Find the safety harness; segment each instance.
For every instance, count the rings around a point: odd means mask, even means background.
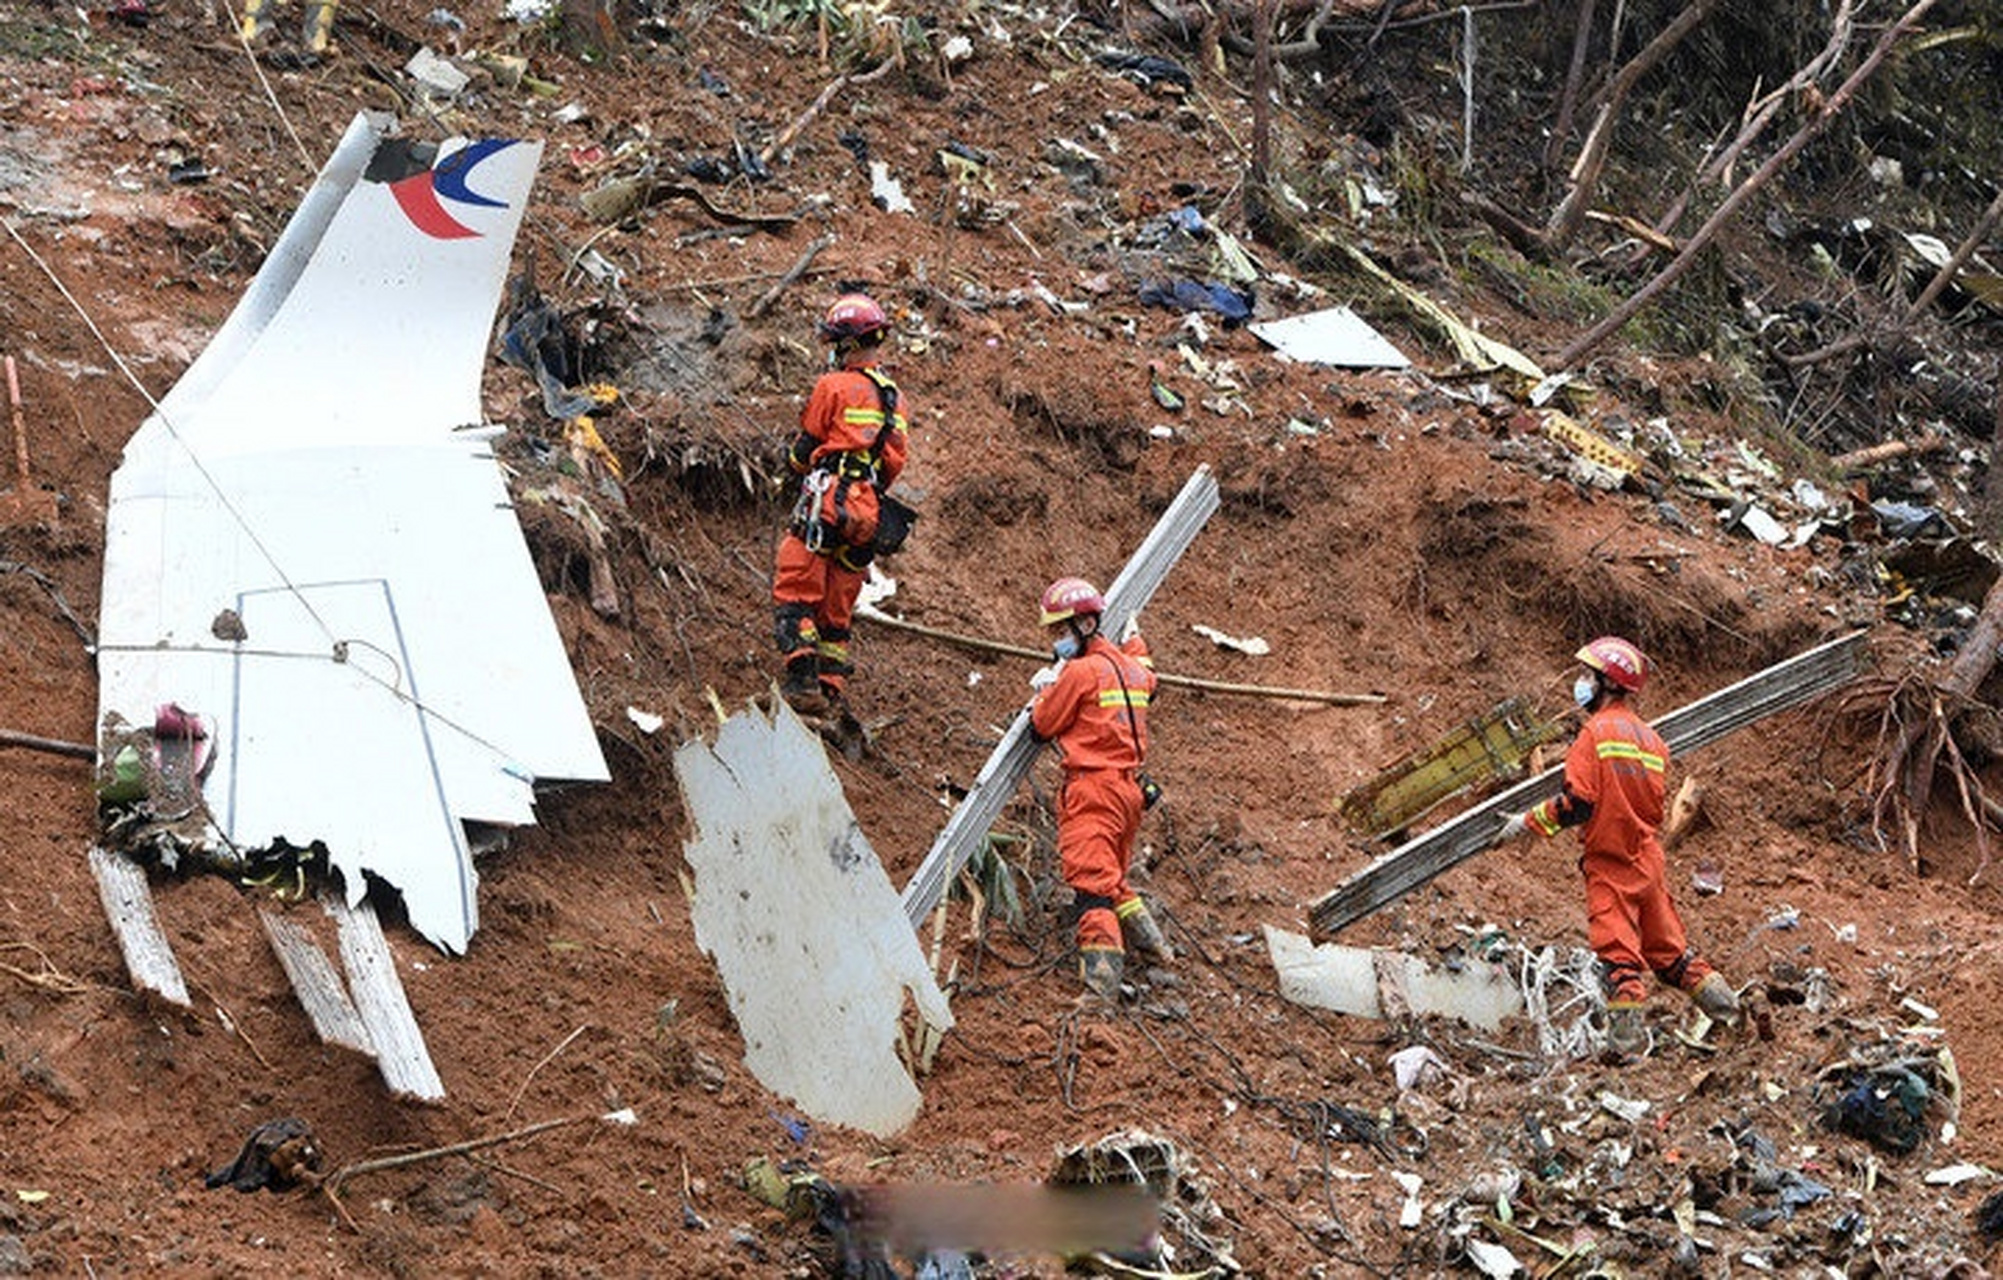
[[[863,479],[874,485],[881,466],[881,456],[889,433],[895,429],[899,393],[897,387],[873,365],[858,370],[876,387],[883,420],[866,450],[840,452],[816,467],[805,479],[789,525],[813,555],[833,555],[845,548],[839,536],[848,519],[848,490],[853,483]],[[833,489],[833,530],[821,516],[828,490]]]

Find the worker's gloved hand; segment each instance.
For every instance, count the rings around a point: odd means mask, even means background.
[[[1039,668],[1030,678],[1029,682],[1032,689],[1040,691],[1056,681],[1059,669],[1058,664],[1051,664]]]
[[[1117,643],[1123,646],[1140,634],[1140,629],[1138,612],[1128,618],[1122,627]]]
[[[1528,826],[1527,813],[1512,814],[1505,819],[1493,842],[1498,845],[1515,840],[1525,833]]]

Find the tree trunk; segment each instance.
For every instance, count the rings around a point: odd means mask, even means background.
[[[1893,45],[1936,1],[1920,0],[1883,33],[1871,53],[1805,126],[1725,200],[1686,245],[1682,253],[1625,302],[1560,352],[1554,363],[1559,370],[1570,368],[1631,319],[1643,306],[1685,273],[1727,220],[1813,140],[1818,137],[1887,56]]]
[[[1572,120],[1584,74],[1584,66],[1595,14],[1596,0],[1579,0],[1576,18],[1575,34],[1567,76],[1561,95],[1555,121],[1545,149],[1543,164],[1547,172],[1555,170],[1571,129]]]
[[[1552,216],[1546,235],[1554,250],[1564,250],[1576,235],[1595,192],[1611,146],[1613,130],[1625,100],[1640,79],[1663,59],[1704,20],[1719,0],[1695,0],[1616,74],[1606,91],[1598,113],[1571,171],[1571,188]]]
[[[1259,0],[1255,20],[1255,51],[1253,71],[1253,105],[1252,154],[1245,195],[1248,225],[1258,234],[1267,226],[1272,205],[1270,187],[1272,67],[1271,53],[1274,0]]]

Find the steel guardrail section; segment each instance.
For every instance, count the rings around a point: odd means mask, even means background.
[[[1518,812],[1557,792],[1564,772],[1561,765],[1525,781],[1387,853],[1309,906],[1311,934],[1321,941],[1490,847],[1503,814]],[[1849,682],[1861,667],[1866,632],[1856,631],[1832,640],[1665,715],[1654,725],[1674,755],[1701,747],[1767,716],[1791,708]]]
[[[1032,735],[1027,705],[1016,716],[902,893],[902,904],[914,928],[920,927],[985,835],[1033,763],[1042,745]],[[1169,572],[1220,505],[1217,481],[1207,464],[1197,468],[1108,589],[1102,624],[1105,633],[1115,635],[1150,602]]]

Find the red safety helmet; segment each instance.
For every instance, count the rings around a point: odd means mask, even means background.
[[[1040,600],[1042,625],[1047,626],[1067,620],[1078,615],[1097,615],[1103,613],[1105,606],[1104,598],[1090,582],[1078,577],[1064,577],[1052,582],[1043,592]]]
[[[873,298],[860,292],[841,295],[830,307],[818,327],[819,336],[829,344],[855,341],[886,330],[890,326],[887,314]]]
[[[1589,642],[1576,653],[1576,659],[1602,674],[1613,684],[1630,692],[1639,691],[1647,680],[1649,664],[1644,655],[1629,641],[1613,636],[1602,636]]]

